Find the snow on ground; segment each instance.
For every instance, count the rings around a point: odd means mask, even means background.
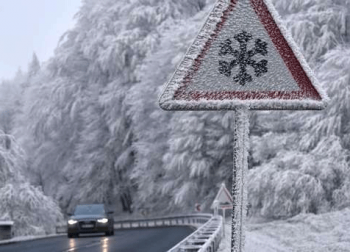
[[[258,223],[251,220],[247,222],[246,243],[245,252],[334,252],[350,252],[350,209],[344,209],[344,210],[320,215],[306,214],[299,215],[293,218],[281,221]],[[219,252],[230,252],[231,240],[231,220],[227,217],[225,228],[225,237],[220,244]]]

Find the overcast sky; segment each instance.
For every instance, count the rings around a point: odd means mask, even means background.
[[[27,66],[31,59],[34,51],[35,51],[40,61],[44,61],[51,57],[61,35],[68,29],[74,26],[75,22],[73,17],[78,11],[81,4],[81,0],[0,0],[0,79],[8,79],[12,77],[20,66],[23,71],[27,71]]]

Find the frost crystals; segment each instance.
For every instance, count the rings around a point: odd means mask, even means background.
[[[233,77],[234,81],[238,83],[243,86],[248,82],[251,82],[253,79],[251,75],[247,73],[247,68],[249,65],[254,69],[256,78],[268,72],[267,66],[268,60],[261,60],[260,62],[256,62],[253,58],[254,55],[260,54],[264,56],[268,54],[267,47],[267,43],[262,41],[261,39],[256,39],[255,43],[255,47],[251,50],[247,51],[248,42],[252,39],[252,35],[243,30],[242,32],[234,36],[234,39],[238,41],[240,45],[240,51],[233,49],[231,45],[232,43],[231,39],[226,39],[220,46],[219,56],[231,55],[235,57],[231,62],[220,60],[219,63],[219,72],[227,77],[231,77],[231,71],[235,66],[239,66],[240,70],[239,74]]]

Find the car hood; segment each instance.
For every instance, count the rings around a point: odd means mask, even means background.
[[[108,218],[104,215],[75,215],[70,217],[72,218],[70,219],[78,220],[91,219],[95,219]]]

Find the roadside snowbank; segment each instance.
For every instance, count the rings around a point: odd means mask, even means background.
[[[350,252],[350,209],[343,209],[345,210],[318,215],[308,214],[303,214],[287,220],[261,223],[253,223],[248,220],[246,236],[246,252],[332,252]],[[225,237],[220,244],[219,252],[230,252],[231,236],[231,220],[227,217],[225,228]]]

